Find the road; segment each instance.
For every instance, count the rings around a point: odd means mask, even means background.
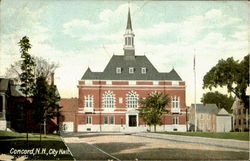
[[[212,139],[196,137],[172,135],[168,135],[149,133],[136,133],[132,134],[114,133],[68,133],[63,135],[63,139],[66,144],[69,148],[73,155],[76,160],[249,160],[249,155],[248,151],[249,147],[247,141],[241,141],[218,139]]]

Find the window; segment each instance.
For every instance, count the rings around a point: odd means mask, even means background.
[[[211,115],[209,113],[207,116],[208,121],[209,120],[211,119]]]
[[[92,124],[92,117],[91,116],[87,116],[86,124],[87,123],[88,124]]]
[[[119,74],[121,74],[121,67],[117,67],[116,69],[116,73]]]
[[[111,116],[107,117],[109,116],[104,116],[104,124],[114,124],[114,116]]]
[[[114,117],[112,116],[109,117],[109,122],[110,124],[114,124]]]
[[[128,41],[128,45],[131,45],[131,38],[129,36]]]
[[[138,94],[137,94],[134,92],[129,92],[127,99],[127,107],[130,108],[137,108],[138,106]]]
[[[207,123],[207,129],[210,130],[211,128],[210,123]]]
[[[179,117],[173,117],[172,120],[172,124],[179,124]]]
[[[243,121],[244,121],[244,125],[246,125],[247,122],[245,118]]]
[[[85,107],[88,108],[93,108],[93,96],[88,96],[90,95],[86,96],[85,97]]]
[[[200,114],[200,118],[202,121],[203,117],[203,114]]]
[[[105,92],[104,95],[103,99],[104,107],[105,108],[114,108],[115,104],[115,98],[112,92],[108,91],[109,92]]]
[[[144,66],[142,69],[141,67],[141,72],[142,74],[146,74],[146,68]]]
[[[238,115],[241,115],[241,109],[238,109]]]
[[[239,125],[241,125],[241,119],[238,120]]]
[[[179,108],[179,97],[176,97],[176,96],[172,98],[172,108]]]
[[[104,124],[108,124],[108,116],[104,116]]]
[[[129,67],[129,74],[133,74],[134,72],[134,68],[133,67]]]

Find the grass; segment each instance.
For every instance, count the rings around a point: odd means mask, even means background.
[[[20,157],[25,155],[26,156],[28,160],[73,160],[73,159],[59,135],[50,134],[50,135],[45,136],[43,135],[41,140],[40,142],[40,138],[39,134],[29,134],[28,143],[26,140],[26,133],[19,133],[3,131],[0,131],[0,153],[14,156],[16,158]],[[33,151],[28,154],[20,153],[14,153],[14,150],[21,151],[21,150],[26,151],[28,150]],[[53,153],[53,152],[57,151],[57,154]]]
[[[161,134],[179,135],[189,136],[206,137],[211,138],[228,139],[232,139],[245,141],[249,141],[249,132],[238,132],[222,133],[214,133],[198,132],[157,132]]]

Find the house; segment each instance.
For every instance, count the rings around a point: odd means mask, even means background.
[[[195,109],[195,105],[193,104],[192,104],[189,110],[189,130],[191,131],[195,131],[195,126],[197,131],[206,132],[230,132],[232,128],[232,116],[224,109],[218,109],[217,105],[215,104],[196,104],[196,111]],[[195,118],[196,120],[196,125],[195,122]]]
[[[24,129],[24,116],[22,111],[23,109],[23,105],[26,101],[26,100],[23,94],[20,92],[19,87],[20,86],[15,85],[13,80],[4,78],[0,78],[0,130],[7,130],[7,128]]]
[[[241,100],[237,98],[236,99],[233,104],[231,108],[233,111],[233,130],[236,131],[248,131],[249,129],[249,109],[244,108],[243,104],[239,101]]]
[[[139,116],[138,110],[139,106],[138,100],[141,98],[145,98],[150,94],[156,92],[160,92],[168,95],[171,99],[171,103],[166,108],[171,112],[167,114],[162,115],[162,125],[157,127],[157,131],[186,131],[186,88],[185,83],[174,69],[169,72],[159,72],[145,55],[141,56],[135,54],[135,50],[134,39],[135,35],[133,32],[130,11],[128,11],[128,15],[127,24],[124,36],[124,55],[113,55],[105,68],[102,72],[94,72],[88,67],[78,84],[79,97],[78,98],[78,106],[76,111],[65,115],[65,121],[63,121],[63,127],[70,127],[64,131],[73,131],[77,132],[86,131],[146,131],[151,129],[147,126]],[[69,108],[65,101],[60,104],[66,108]],[[75,105],[71,107],[75,110]],[[68,115],[71,115],[69,119]]]
[[[14,130],[18,132],[40,132],[40,125],[35,122],[34,119],[35,118],[32,105],[32,98],[26,98],[24,94],[22,93],[20,89],[20,85],[16,85],[12,79],[2,78],[0,78],[0,130],[5,130],[9,129]],[[60,121],[56,118],[54,119],[47,120],[47,124],[46,124],[48,132],[52,132],[57,131],[59,122]],[[56,85],[54,85],[54,74],[51,75],[51,80],[50,85],[54,86],[56,90],[56,94],[59,96]],[[26,105],[29,104],[28,106]]]

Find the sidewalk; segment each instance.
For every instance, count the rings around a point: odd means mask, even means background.
[[[172,135],[166,134],[148,133],[135,133],[131,135],[142,137],[158,139],[168,140],[172,141],[183,142],[199,144],[215,146],[229,148],[242,150],[247,151],[249,151],[249,141],[243,141],[228,139],[223,139],[209,138],[192,136],[188,136]]]

